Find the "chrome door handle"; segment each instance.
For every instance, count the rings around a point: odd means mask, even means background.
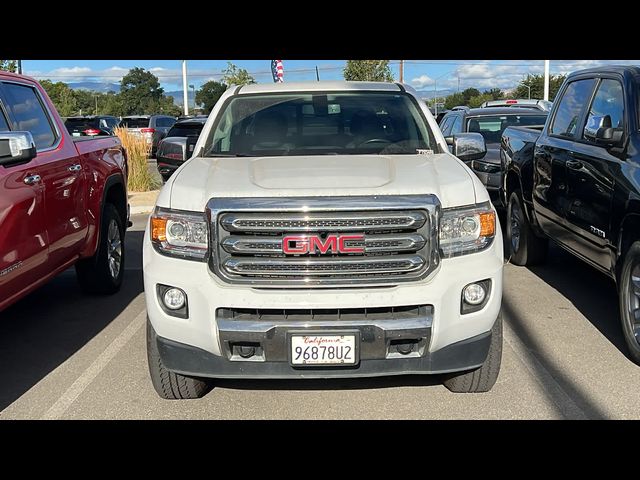
[[[69,171],[72,172],[77,172],[81,170],[82,168],[83,167],[79,164],[76,164],[69,167],[68,168]]]
[[[28,185],[33,185],[40,182],[41,178],[40,175],[34,174],[36,175],[30,175],[24,178],[24,183]]]

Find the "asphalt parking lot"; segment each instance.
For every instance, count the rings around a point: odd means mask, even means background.
[[[611,281],[555,247],[544,266],[528,269],[506,265],[504,276],[505,341],[501,374],[492,392],[484,394],[453,394],[440,385],[437,378],[416,376],[327,381],[311,380],[288,381],[222,380],[204,399],[178,402],[161,400],[155,393],[148,376],[145,348],[145,311],[142,278],[141,246],[146,215],[137,215],[126,239],[127,268],[124,288],[114,297],[84,296],[77,286],[73,270],[66,271],[56,279],[0,314],[0,419],[480,419],[617,419],[640,418],[640,368],[628,360],[620,328],[615,287]]]

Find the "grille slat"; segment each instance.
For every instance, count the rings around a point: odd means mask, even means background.
[[[230,258],[222,265],[229,271],[237,274],[298,276],[315,275],[351,275],[361,272],[369,274],[390,273],[407,273],[421,269],[426,263],[425,259],[418,255],[406,256],[381,257],[369,258],[330,258],[324,259],[284,258],[280,259],[268,258]]]
[[[277,215],[253,214],[238,214],[232,213],[224,214],[220,221],[222,228],[230,232],[260,232],[264,233],[297,232],[315,232],[328,230],[333,231],[347,231],[362,230],[367,231],[405,229],[417,229],[425,224],[427,217],[425,213],[416,211],[414,212],[387,212],[363,213],[359,214],[348,212],[338,214],[334,213],[290,213],[285,216]]]
[[[425,246],[426,240],[423,236],[417,233],[395,233],[393,234],[380,234],[366,235],[364,245],[359,241],[350,241],[349,246],[357,247],[364,246],[366,253],[389,253],[413,251],[419,250]],[[260,254],[282,254],[282,235],[274,236],[238,235],[229,235],[222,242],[222,246],[224,250],[231,254],[247,254],[251,255]]]

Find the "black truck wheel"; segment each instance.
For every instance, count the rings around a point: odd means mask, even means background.
[[[181,399],[195,399],[203,397],[211,388],[211,383],[207,380],[189,377],[176,373],[172,372],[165,367],[160,356],[157,343],[157,335],[149,320],[147,318],[147,352],[148,366],[153,386],[159,396],[164,399],[174,400]]]
[[[460,393],[478,393],[490,391],[494,385],[498,377],[501,365],[502,349],[503,342],[502,333],[502,316],[500,312],[491,331],[491,341],[489,351],[486,360],[482,366],[474,370],[460,373],[448,374],[444,378],[443,383],[451,392]]]
[[[111,204],[107,202],[104,206],[97,250],[94,256],[76,262],[76,272],[78,281],[83,291],[90,293],[113,294],[120,289],[124,277],[125,255],[124,242],[125,228],[121,217],[117,209]]]
[[[507,239],[510,255],[510,260],[512,264],[523,266],[534,265],[543,262],[546,257],[548,249],[548,240],[538,237],[533,231],[523,209],[521,193],[517,190],[511,193],[508,203],[506,223],[507,227]]]
[[[625,341],[628,347],[631,358],[635,363],[640,364],[640,241],[636,241],[630,247],[625,256],[619,279],[619,289],[620,315]]]

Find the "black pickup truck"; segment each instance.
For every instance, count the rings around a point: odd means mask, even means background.
[[[620,310],[623,332],[632,358],[640,365],[640,128],[639,109],[640,67],[608,66],[574,72],[568,76],[560,90],[542,130],[514,127],[506,128],[501,139],[500,156],[505,175],[500,194],[507,205],[507,239],[511,252],[511,262],[517,265],[531,265],[544,260],[549,239],[614,279],[618,286]]]

